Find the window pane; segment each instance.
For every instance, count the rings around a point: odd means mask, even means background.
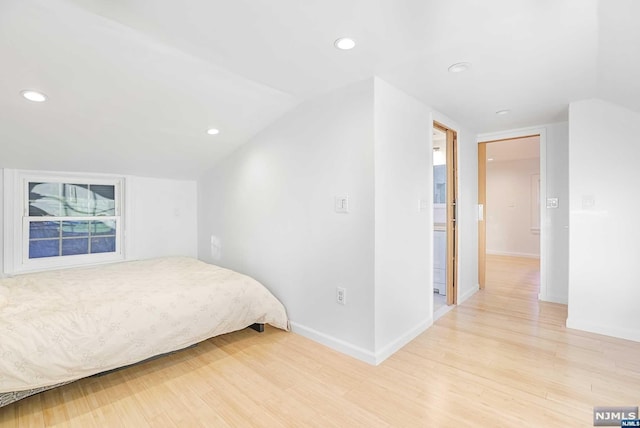
[[[87,237],[89,234],[89,221],[65,221],[62,225],[62,237]]]
[[[91,236],[98,235],[116,235],[116,221],[112,220],[105,221],[91,221]]]
[[[88,254],[89,238],[70,238],[62,240],[62,256],[71,255],[84,254]]]
[[[38,240],[29,242],[29,259],[48,257],[52,257],[59,256],[59,239],[54,239],[52,240]]]
[[[60,183],[47,183],[29,182],[29,216],[61,216],[61,208]]]
[[[98,237],[94,238],[91,238],[91,253],[96,253],[115,252],[115,237]]]
[[[29,182],[29,216],[70,216],[75,217],[98,216],[115,216],[115,185],[96,185],[65,183],[49,183]]]
[[[66,183],[62,185],[63,216],[80,217],[93,215],[90,209],[90,194],[88,188],[89,186],[85,184],[69,184]]]
[[[94,202],[95,203],[93,213],[92,215],[99,216],[115,216],[115,185],[90,185],[90,190],[93,194]]]
[[[60,231],[60,222],[42,221],[32,221],[29,225],[29,239],[54,238],[59,237]]]

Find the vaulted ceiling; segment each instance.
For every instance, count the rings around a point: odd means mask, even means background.
[[[0,11],[0,167],[116,172],[194,178],[298,103],[332,89],[377,75],[476,132],[487,132],[566,120],[568,102],[597,96],[640,112],[640,2],[629,0],[381,0],[182,0],[1,0]],[[36,105],[19,97],[22,89],[37,89],[48,95],[48,102]],[[338,51],[332,44],[340,36],[351,36],[358,43],[352,51]],[[448,65],[463,61],[473,63],[468,72],[447,73]],[[206,135],[207,128],[219,128],[219,135]],[[496,110],[511,109],[508,115],[496,116]]]

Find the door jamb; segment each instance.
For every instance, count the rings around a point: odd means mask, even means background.
[[[486,153],[486,142],[479,142],[478,145],[478,283],[480,291],[485,288],[486,272],[486,164],[487,160]]]
[[[540,162],[540,222],[540,291],[538,297],[539,300],[547,300],[547,259],[548,255],[547,244],[547,232],[546,228],[547,222],[546,199],[547,199],[546,184],[547,178],[546,159],[547,131],[545,127],[536,127],[534,128],[523,128],[500,132],[479,134],[477,137],[478,144],[501,140],[515,139],[535,135],[539,135]],[[480,183],[477,184],[479,189]]]
[[[458,220],[458,179],[457,156],[457,132],[454,130],[436,121],[433,121],[433,127],[446,133],[447,179],[446,193],[447,205],[447,220],[446,224],[447,244],[446,281],[447,286],[446,297],[447,305],[457,305],[458,279],[458,241],[459,229],[457,224]]]

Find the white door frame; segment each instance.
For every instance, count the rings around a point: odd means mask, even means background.
[[[547,193],[546,188],[547,176],[546,163],[546,136],[547,132],[546,127],[531,127],[491,133],[478,134],[477,139],[479,143],[483,143],[498,140],[524,137],[534,135],[540,135],[539,147],[540,149],[540,251],[540,288],[538,298],[544,301],[549,301],[547,283],[547,261],[548,253],[547,248],[548,242],[548,230],[546,206]]]

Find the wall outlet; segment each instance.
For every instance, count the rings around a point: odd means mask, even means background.
[[[346,303],[346,289],[342,287],[337,287],[336,290],[336,301],[338,304],[345,305]]]
[[[550,208],[554,209],[559,207],[559,202],[558,198],[547,198],[546,208]]]

